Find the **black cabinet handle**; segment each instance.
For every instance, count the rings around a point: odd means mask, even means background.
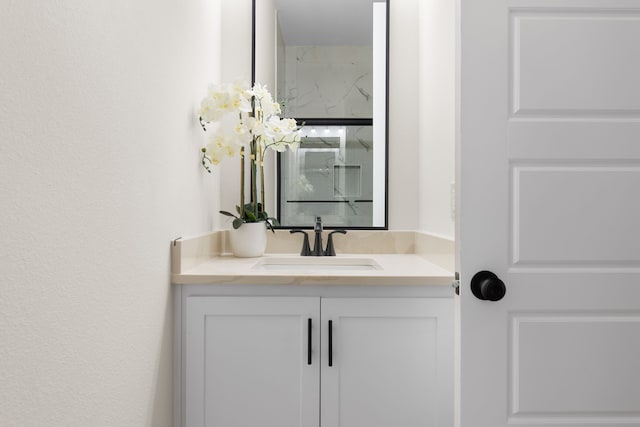
[[[307,353],[308,353],[307,357],[307,361],[308,365],[312,365],[312,319],[308,317],[308,322],[307,327],[308,325]]]
[[[331,367],[333,366],[333,337],[332,328],[333,330],[332,320],[329,320],[328,323],[328,366]]]

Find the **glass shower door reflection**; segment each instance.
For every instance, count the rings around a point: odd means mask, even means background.
[[[289,227],[304,226],[312,226],[315,216],[322,216],[325,226],[369,227],[373,226],[373,137],[372,126],[305,126],[302,131],[302,142],[298,150],[281,153],[280,176],[282,181],[279,213],[281,225]]]

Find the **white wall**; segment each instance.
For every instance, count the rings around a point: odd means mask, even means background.
[[[391,0],[390,30],[389,145],[389,229],[418,229],[450,238],[454,237],[454,222],[451,218],[451,185],[454,181],[455,161],[455,2],[447,0]]]
[[[277,39],[276,20],[276,13],[275,0],[256,0],[256,34],[263,35],[256,38],[256,81],[266,85],[274,97],[276,96],[276,68],[275,64]],[[265,183],[265,189],[275,189],[272,191],[265,190],[265,208],[269,214],[275,216],[277,211],[276,174],[276,156],[275,152],[270,152],[265,155],[265,165],[264,169]]]
[[[451,214],[451,185],[455,179],[455,56],[455,2],[448,0],[429,0],[420,2],[419,17],[420,21],[419,42],[419,74],[420,78],[419,99],[419,121],[420,147],[418,159],[419,163],[420,221],[419,226],[421,230],[452,238],[454,237],[454,221]]]
[[[418,69],[419,59],[417,53],[419,48],[418,37],[418,14],[420,0],[391,0],[389,32],[390,30],[389,113],[389,160],[388,164],[389,172],[388,190],[389,194],[389,229],[417,229],[419,225],[419,214],[418,210],[420,197],[418,177],[419,169],[418,155],[420,148],[420,142],[418,130],[419,117],[418,110],[418,98],[419,80]]]
[[[275,64],[277,39],[276,22],[276,9],[275,0],[256,0],[256,32],[257,36],[255,41],[256,45],[256,81],[266,85],[275,97],[276,81],[276,68]]]
[[[223,39],[221,51],[220,64],[221,82],[227,82],[239,81],[251,84],[251,41],[252,33],[251,28],[252,6],[251,0],[220,0],[221,4],[222,15],[221,32]],[[238,155],[232,158],[226,158],[218,165],[212,168],[213,174],[219,176],[222,183],[219,200],[221,209],[235,213],[235,206],[240,204],[239,192],[240,188],[239,175],[240,171]],[[231,228],[231,218],[223,217],[216,212],[214,222],[216,229],[223,228]]]
[[[58,426],[172,426],[172,302],[169,278],[169,241],[177,236],[211,230],[217,209],[216,180],[200,171],[198,149],[202,143],[202,133],[195,118],[195,109],[209,82],[218,78],[220,0],[121,0],[103,1],[62,0],[49,2],[19,1],[3,2],[0,24],[0,180],[2,214],[0,220],[0,426]]]
[[[391,0],[390,21],[389,122],[389,229],[418,229],[450,238],[454,237],[454,222],[451,218],[450,187],[454,180],[455,126],[455,2],[447,0]]]

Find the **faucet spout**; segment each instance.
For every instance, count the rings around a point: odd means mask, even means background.
[[[314,246],[312,253],[313,256],[323,256],[324,254],[322,240],[322,233],[323,229],[321,217],[317,216],[316,218],[315,216],[314,233],[315,233]]]

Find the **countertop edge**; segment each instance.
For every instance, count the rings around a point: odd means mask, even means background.
[[[282,276],[252,275],[223,275],[191,274],[172,274],[172,283],[178,285],[202,284],[207,285],[227,285],[231,284],[242,285],[291,285],[295,286],[318,285],[329,285],[333,286],[350,285],[400,286],[450,286],[454,276],[420,276],[402,277],[356,276],[337,276],[333,277],[312,275]]]

